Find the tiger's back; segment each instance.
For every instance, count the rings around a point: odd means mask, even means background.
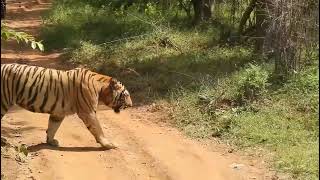
[[[5,64],[1,66],[1,114],[7,111],[9,107],[15,104],[33,112],[45,113],[61,115],[61,114],[66,115],[76,113],[76,101],[75,101],[77,93],[75,90],[79,85],[80,69],[68,71],[64,71],[34,66],[15,64]]]

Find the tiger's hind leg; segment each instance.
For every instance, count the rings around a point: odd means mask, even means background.
[[[50,145],[55,146],[59,146],[59,144],[58,140],[54,139],[54,137],[64,118],[65,117],[54,116],[56,115],[50,115],[49,119],[48,128],[46,132],[47,134],[47,143]]]
[[[88,129],[95,138],[97,142],[101,144],[101,146],[102,146],[107,149],[115,149],[116,147],[116,146],[108,141],[105,137],[103,131],[99,122],[96,116],[96,114],[90,114],[80,113],[82,114],[78,114],[79,118],[83,121]]]

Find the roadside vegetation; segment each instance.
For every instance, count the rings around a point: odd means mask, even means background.
[[[271,165],[279,171],[288,173],[295,179],[319,179],[319,173],[319,140],[319,110],[318,27],[316,16],[318,6],[316,1],[301,2],[298,0],[292,1],[302,6],[289,6],[280,4],[276,1],[270,4],[265,1],[240,1],[212,2],[207,0],[191,1],[186,0],[174,1],[125,1],[55,0],[51,10],[43,16],[44,25],[41,31],[41,38],[47,51],[58,50],[65,52],[66,62],[87,67],[95,71],[113,76],[123,81],[129,89],[137,104],[164,102],[171,108],[170,116],[172,124],[191,136],[197,138],[205,138],[218,137],[240,148],[251,150],[262,147]],[[265,6],[269,6],[283,11],[271,11]],[[298,8],[307,8],[309,14]],[[211,4],[209,10],[203,4]],[[304,24],[304,19],[308,19],[308,25]],[[287,26],[281,27],[285,21]]]

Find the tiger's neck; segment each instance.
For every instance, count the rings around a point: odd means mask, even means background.
[[[112,103],[112,91],[111,91],[109,86],[111,81],[112,77],[104,75],[103,75],[90,71],[91,74],[93,79],[93,85],[98,95],[98,100],[99,102],[103,102],[106,106],[107,105],[110,103]]]

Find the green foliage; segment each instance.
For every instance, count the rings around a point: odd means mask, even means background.
[[[173,105],[173,110],[171,113],[171,117],[174,119],[173,124],[184,131],[187,134],[192,137],[201,138],[220,137],[223,133],[228,132],[230,125],[231,121],[230,117],[232,116],[231,110],[215,109],[214,105],[215,101],[211,99],[214,92],[207,88],[199,90],[198,92],[189,91],[184,89],[180,89],[179,91],[173,91],[171,97],[171,102]]]
[[[13,30],[9,28],[3,23],[1,23],[1,40],[7,40],[5,41],[11,40],[15,40],[18,42],[16,43],[24,42],[27,44],[31,43],[30,44],[30,46],[34,49],[39,48],[40,51],[44,51],[44,47],[40,40],[40,42],[35,41],[35,38],[32,36],[24,32],[18,32]]]
[[[70,62],[84,65],[88,66],[88,65],[92,67],[96,67],[97,63],[98,65],[100,61],[106,57],[106,54],[101,46],[95,45],[89,42],[82,41],[81,43],[80,41],[80,47],[77,49],[73,51],[72,50]],[[95,60],[95,64],[92,64],[92,60],[94,59]]]
[[[146,7],[144,11],[146,15],[151,16],[159,15],[159,12],[161,11],[157,11],[157,7],[155,5],[151,3],[147,3],[146,6]]]
[[[266,89],[269,84],[268,85],[269,72],[259,66],[251,64],[249,64],[248,68],[245,69],[242,73],[238,74],[238,79],[237,90],[236,90],[238,94],[237,95],[240,101],[253,100],[264,93],[265,93]]]
[[[294,78],[289,79],[289,81],[285,86],[285,90],[297,93],[297,92],[303,94],[310,94],[311,92],[318,91],[319,88],[318,84],[319,86],[318,80],[319,82],[319,73],[318,64],[313,65],[315,66],[307,67],[303,70],[297,73]]]
[[[147,33],[152,33],[154,27],[149,19],[141,19],[136,9],[129,9],[130,15],[122,14],[124,13],[120,10],[113,11],[110,7],[98,8],[80,2],[71,5],[67,4],[57,4],[47,16],[45,19],[45,25],[41,32],[41,36],[48,50],[57,49],[61,49],[67,47],[71,47],[75,48],[79,47],[81,41],[90,41],[96,44],[101,44],[107,42],[111,44],[117,43],[117,39],[125,39],[134,36],[136,36]],[[56,41],[57,37],[61,41]]]
[[[182,89],[180,93],[173,95],[172,100],[175,104],[173,113],[174,123],[188,134],[194,137],[202,137],[218,136],[230,140],[239,147],[250,149],[258,146],[266,149],[273,154],[273,160],[271,161],[278,170],[288,172],[296,179],[317,179],[319,176],[318,170],[319,146],[319,122],[318,118],[319,110],[319,71],[316,65],[305,69],[297,74],[279,89],[275,89],[271,86],[265,86],[265,94],[255,101],[242,105],[235,103],[232,98],[236,97],[235,90],[243,86],[238,86],[238,79],[247,79],[245,75],[254,74],[258,71],[264,74],[258,84],[262,85],[266,83],[267,75],[270,72],[269,67],[264,65],[246,68],[226,78],[211,86],[204,84],[198,92],[192,92]],[[248,69],[252,72],[253,68],[255,73],[248,73]]]
[[[196,46],[205,46],[205,38],[201,37],[203,35],[195,36],[190,40],[190,33],[173,33],[169,36],[172,42],[182,49],[178,50],[173,48],[166,48],[159,46],[160,40],[157,36],[152,36],[127,42],[120,45],[107,46],[107,47],[95,45],[89,42],[82,42],[81,47],[77,48],[70,55],[71,62],[84,64],[91,68],[103,73],[118,77],[120,79],[129,79],[125,83],[137,92],[139,90],[143,92],[146,88],[150,97],[157,95],[163,97],[169,92],[180,86],[190,89],[199,89],[198,82],[203,80],[204,76],[207,79],[217,76],[223,76],[227,73],[235,70],[250,60],[251,56],[251,50],[239,47],[227,48],[220,48],[208,50],[201,50]],[[128,77],[121,73],[124,68],[129,68],[133,69],[141,75]],[[186,43],[190,43],[190,46],[179,46]],[[144,99],[149,98],[145,94]],[[93,58],[95,63],[92,63]]]
[[[305,127],[303,121],[316,121],[315,117],[312,117],[295,111],[289,104],[279,103],[272,101],[273,105],[270,107],[262,108],[258,113],[250,112],[244,112],[233,118],[229,134],[226,134],[229,138],[233,140],[235,144],[241,147],[251,147],[260,146],[265,148],[274,153],[273,163],[279,170],[291,173],[296,179],[315,179],[319,176],[318,172],[319,144],[317,131]]]

